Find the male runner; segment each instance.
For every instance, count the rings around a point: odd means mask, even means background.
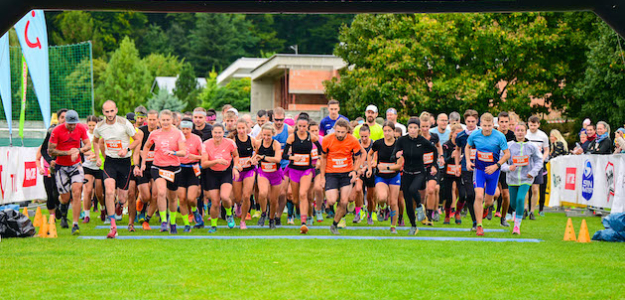
[[[542,154],[543,164],[547,162],[549,158],[550,148],[549,138],[546,133],[539,129],[540,125],[540,118],[536,116],[531,116],[528,121],[529,130],[526,135],[527,140],[535,144]],[[529,211],[529,220],[535,220],[534,209],[538,201],[540,195],[542,201],[544,201],[545,194],[541,190],[545,184],[543,173],[545,172],[544,167],[535,178],[531,188],[531,195]]]
[[[509,227],[509,226],[506,220],[506,216],[508,212],[508,208],[510,203],[510,195],[508,186],[505,174],[499,178],[499,189],[501,198],[498,202],[496,213],[496,217],[497,216],[501,217],[500,222],[501,226],[505,227]],[[508,142],[515,140],[515,135],[512,129],[511,131],[509,126],[510,122],[510,117],[508,112],[502,110],[497,117],[498,121],[498,130],[505,135]],[[489,209],[487,218],[490,220],[492,213],[492,206]]]
[[[148,138],[152,132],[158,129],[159,122],[158,117],[158,112],[155,110],[150,110],[147,114],[147,124],[138,128],[143,133],[140,151],[133,152],[133,159],[135,163],[134,173],[137,178],[137,182],[140,195],[143,206],[136,210],[140,211],[138,219],[144,230],[150,230],[149,222],[156,211],[157,207],[156,201],[157,197],[157,191],[150,171],[154,160],[154,145],[152,145],[148,152],[148,155],[146,159],[146,171],[141,171],[142,160],[141,153],[144,149],[147,142]]]
[[[330,134],[334,132],[334,128],[335,122],[339,119],[344,119],[348,121],[350,120],[343,115],[339,114],[340,109],[340,105],[339,101],[333,99],[328,102],[328,109],[329,115],[323,118],[320,122],[320,135],[323,136]]]
[[[262,109],[257,112],[257,115],[256,120],[257,124],[253,126],[252,130],[251,135],[253,138],[257,138],[261,131],[262,126],[268,121],[267,111]]]
[[[388,108],[386,112],[386,119],[388,122],[392,122],[395,126],[395,128],[400,128],[402,133],[402,136],[407,134],[407,131],[406,126],[398,122],[397,121],[398,114],[396,109],[394,108]]]
[[[376,119],[378,115],[378,108],[374,105],[368,105],[365,112],[366,119],[366,123],[369,127],[371,133],[370,138],[374,141],[384,138],[382,126],[376,123]],[[355,128],[354,127],[354,131],[353,135],[358,139],[360,139],[359,130],[363,125],[362,123]]]

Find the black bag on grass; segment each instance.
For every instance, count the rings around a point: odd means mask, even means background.
[[[7,209],[0,212],[0,235],[2,238],[21,237],[30,237],[34,236],[36,232],[35,228],[29,218],[19,212],[12,209]]]

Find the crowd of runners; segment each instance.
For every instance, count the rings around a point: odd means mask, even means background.
[[[90,223],[90,210],[100,211],[100,221],[111,226],[107,238],[115,238],[123,215],[128,214],[127,231],[135,232],[135,225],[150,231],[152,225],[160,226],[160,232],[178,233],[177,221],[182,220],[184,233],[209,227],[208,233],[216,233],[218,219],[225,220],[229,228],[245,230],[250,223],[271,229],[281,226],[286,209],[286,224],[300,224],[300,233],[305,234],[310,226],[327,218],[333,220],[329,230],[334,234],[346,226],[347,216],[354,223],[365,222],[369,225],[390,221],[390,232],[396,235],[398,226],[406,226],[404,216],[408,217],[409,235],[417,235],[418,225],[431,226],[442,219],[444,225],[459,224],[469,215],[472,228],[478,236],[484,235],[483,219],[499,218],[499,224],[518,235],[523,219],[535,220],[538,214],[543,215],[546,180],[545,164],[550,158],[569,153],[562,135],[554,129],[549,136],[539,129],[540,119],[534,115],[524,122],[513,112],[501,112],[496,117],[487,112],[480,115],[474,110],[434,115],[424,112],[402,124],[397,121],[397,110],[389,107],[382,121],[374,104],[367,107],[363,118],[351,121],[340,113],[340,102],[331,99],[328,104],[329,115],[317,122],[304,112],[290,119],[283,108],[258,111],[254,120],[228,105],[219,112],[199,107],[188,113],[148,110],[141,106],[125,116],[119,116],[115,101],[106,101],[102,108],[103,117],[88,116],[84,125],[74,110],[57,111],[58,125],[50,129],[39,151],[38,166],[44,180],[48,197],[47,208],[61,223],[62,228],[71,228],[73,234],[79,234],[79,223]],[[587,123],[579,136],[585,139],[571,154],[598,153],[608,145],[612,149],[608,125],[600,121],[596,126]],[[71,225],[66,217],[71,203],[73,212]],[[223,122],[216,122],[219,113]],[[539,202],[539,213],[534,212]]]

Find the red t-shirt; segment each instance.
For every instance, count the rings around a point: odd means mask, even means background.
[[[185,157],[180,157],[180,162],[183,164],[192,164],[198,162],[198,160],[193,160],[189,158],[189,154],[197,155],[201,155],[202,144],[202,140],[201,139],[198,135],[194,134],[190,134],[190,138],[186,139],[187,153]]]
[[[229,168],[231,164],[233,157],[232,153],[237,149],[235,142],[231,139],[223,138],[219,146],[214,145],[214,139],[210,139],[204,142],[203,147],[203,151],[207,152],[209,160],[215,160],[221,158],[226,160],[230,164],[226,165],[216,164],[209,168],[215,171],[223,171]]]
[[[157,129],[150,134],[148,141],[153,142],[155,146],[154,151],[154,158],[153,165],[162,167],[169,166],[180,166],[180,160],[177,156],[165,154],[165,151],[179,151],[179,142],[184,142],[185,138],[182,132],[176,128],[172,127],[167,131],[163,131],[163,129]]]
[[[64,123],[55,127],[51,133],[49,143],[57,144],[56,150],[68,151],[74,148],[81,148],[81,141],[90,139],[87,134],[88,126],[78,123],[74,130],[70,132]],[[81,161],[80,155],[78,155],[76,160],[71,160],[71,155],[64,156],[60,156],[56,158],[56,163],[62,166],[72,166]]]

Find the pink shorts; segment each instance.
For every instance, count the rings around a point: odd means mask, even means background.
[[[238,180],[234,180],[234,182],[242,182],[244,179],[249,178],[254,176],[256,172],[256,170],[255,168],[251,168],[253,169],[247,171],[243,171],[239,172],[239,175]]]
[[[270,185],[275,186],[282,184],[283,179],[284,175],[282,170],[278,168],[278,170],[277,171],[268,173],[263,171],[260,169],[257,170],[259,176],[263,177],[269,180]]]
[[[286,176],[290,178],[290,180],[296,182],[296,183],[300,183],[302,177],[309,175],[313,175],[314,178],[314,168],[310,168],[305,170],[299,170],[287,167],[285,170]]]

